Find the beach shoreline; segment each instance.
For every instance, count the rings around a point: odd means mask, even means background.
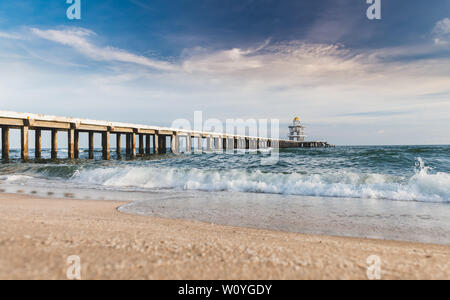
[[[81,257],[81,279],[367,279],[367,258],[374,255],[379,256],[381,263],[381,279],[450,279],[450,246],[382,240],[303,234],[217,225],[195,221],[131,215],[119,212],[117,208],[128,202],[122,201],[56,199],[17,194],[0,194],[0,279],[67,279],[66,274],[68,268],[67,257],[75,255]]]

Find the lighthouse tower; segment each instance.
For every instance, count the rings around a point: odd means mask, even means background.
[[[295,117],[293,121],[293,124],[289,126],[289,140],[304,142],[305,140],[306,135],[304,135],[304,128],[306,128],[302,125],[299,117]]]

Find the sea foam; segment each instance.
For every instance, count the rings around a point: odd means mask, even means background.
[[[71,180],[75,182],[112,188],[145,189],[145,190],[166,189],[212,191],[224,191],[314,196],[364,198],[433,202],[450,202],[450,174],[441,172],[432,174],[430,168],[425,166],[423,162],[419,157],[414,175],[409,178],[377,173],[366,174],[343,170],[320,174],[278,173],[264,172],[260,170],[243,170],[239,169],[225,170],[209,170],[194,168],[139,166],[127,166],[76,171]]]

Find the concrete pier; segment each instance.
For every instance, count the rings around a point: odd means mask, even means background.
[[[108,131],[102,133],[102,156],[104,160],[109,160],[110,158],[110,132]]]
[[[74,158],[77,159],[79,158],[80,151],[79,150],[79,139],[80,135],[79,137],[80,132],[77,130],[75,130],[74,135]]]
[[[35,132],[35,157],[36,159],[40,159],[42,155],[41,149],[42,137],[42,130],[40,129],[36,129]]]
[[[21,128],[21,157],[23,160],[27,160],[28,158],[28,153],[29,149],[28,144],[28,135],[29,137],[28,130],[28,126],[24,126],[22,127]]]
[[[89,132],[88,148],[89,154],[89,159],[94,159],[94,132]]]
[[[145,153],[146,155],[150,155],[150,151],[151,147],[150,142],[151,144],[151,137],[148,133],[146,136],[145,134]]]
[[[69,129],[68,132],[68,158],[73,159],[75,158],[75,151],[74,147],[75,143],[75,130],[73,129]]]
[[[118,157],[120,158],[121,156],[121,144],[122,146],[121,134],[117,133],[116,136],[116,152]]]
[[[102,158],[106,160],[110,160],[110,140],[111,134],[116,134],[116,148],[117,156],[121,157],[121,138],[124,134],[126,138],[126,154],[130,157],[136,157],[136,138],[139,138],[139,156],[167,153],[167,139],[170,139],[170,151],[175,154],[180,153],[180,139],[186,139],[186,153],[191,153],[193,148],[192,140],[197,138],[198,142],[196,153],[203,153],[203,140],[206,139],[205,151],[214,151],[232,153],[236,150],[248,150],[248,152],[256,152],[260,149],[273,148],[303,148],[334,147],[326,142],[316,141],[301,142],[263,137],[243,136],[238,135],[184,130],[162,127],[103,121],[60,117],[36,114],[0,111],[1,142],[2,148],[2,159],[10,159],[10,129],[20,129],[21,155],[22,160],[29,160],[29,130],[35,130],[35,158],[39,160],[42,156],[42,131],[51,131],[51,158],[55,160],[58,156],[58,132],[66,132],[68,139],[68,159],[76,159],[80,157],[79,145],[80,141],[80,133],[88,133],[89,160],[94,158],[94,134],[101,134]],[[153,153],[151,153],[151,144],[153,144]]]
[[[58,149],[57,144],[58,136],[58,132],[56,129],[52,129],[51,132],[51,157],[52,159],[56,159],[57,157]]]

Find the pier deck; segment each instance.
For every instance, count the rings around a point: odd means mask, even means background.
[[[10,129],[19,129],[21,133],[21,159],[29,159],[29,130],[35,130],[35,158],[41,158],[42,131],[51,131],[51,158],[57,158],[58,149],[57,132],[62,131],[67,132],[68,142],[68,158],[79,158],[79,134],[84,132],[89,134],[89,158],[94,158],[94,133],[100,133],[102,137],[102,145],[103,159],[110,160],[111,143],[111,135],[116,135],[116,151],[120,157],[121,151],[121,138],[124,134],[126,138],[126,154],[133,157],[137,155],[136,147],[138,138],[139,144],[138,151],[140,155],[161,154],[168,152],[167,141],[170,137],[170,152],[175,153],[180,153],[180,138],[185,138],[188,152],[193,151],[192,144],[192,139],[198,139],[198,150],[203,150],[203,139],[207,139],[206,148],[210,151],[224,151],[242,149],[254,150],[272,148],[325,147],[333,146],[325,142],[302,142],[262,137],[235,135],[213,132],[203,132],[164,127],[115,122],[52,116],[39,114],[0,111],[0,125],[2,133],[2,159],[9,159],[9,149]],[[151,153],[151,143],[153,143],[153,153]]]

